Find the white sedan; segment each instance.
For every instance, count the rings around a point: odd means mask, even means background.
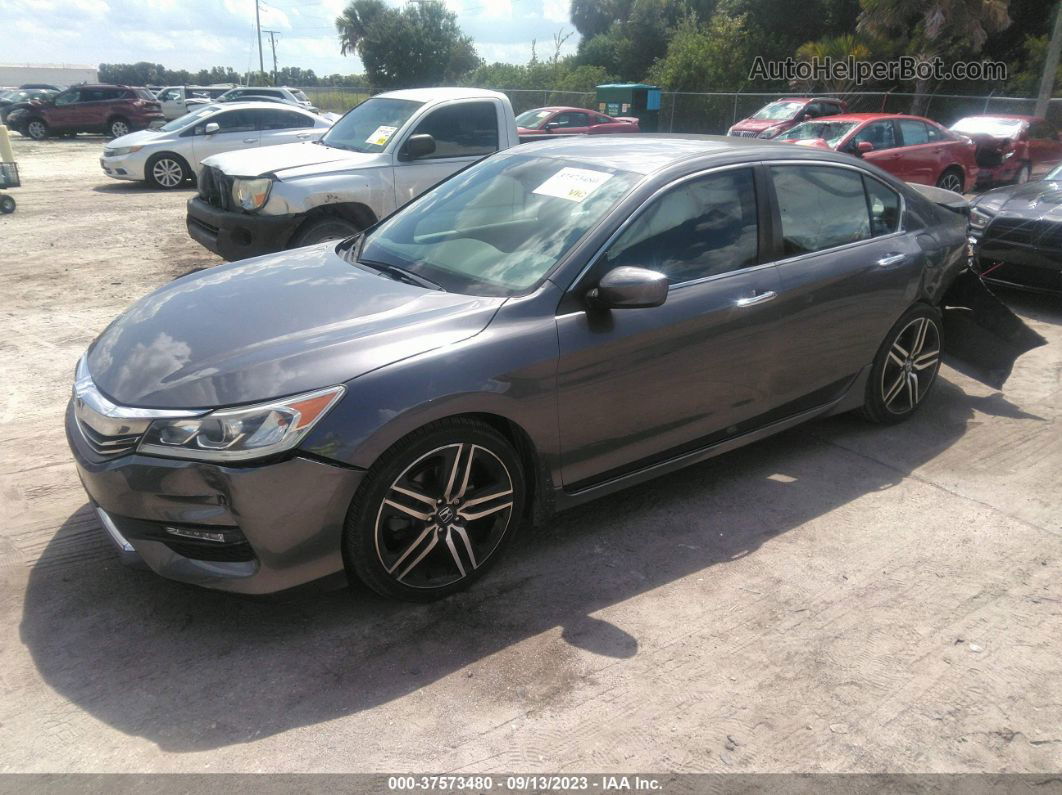
[[[173,189],[194,177],[202,160],[211,155],[236,150],[319,139],[333,122],[297,107],[265,102],[207,104],[158,128],[134,132],[109,141],[104,148],[100,163],[106,175],[117,179],[143,181],[158,188]]]

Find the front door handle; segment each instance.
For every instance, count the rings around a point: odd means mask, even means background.
[[[248,143],[253,143],[257,141],[257,138],[245,138],[247,139],[243,139],[243,142]]]
[[[767,291],[754,296],[740,298],[735,301],[735,305],[739,307],[747,307],[767,302],[777,297],[776,291]]]
[[[907,255],[900,253],[891,253],[877,260],[877,266],[886,267],[899,264],[903,262],[907,259]]]

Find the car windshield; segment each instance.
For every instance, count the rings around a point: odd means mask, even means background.
[[[855,122],[825,121],[815,121],[802,123],[782,134],[783,140],[809,140],[822,139],[832,147],[836,146],[845,135],[855,126]]]
[[[518,115],[515,119],[517,126],[529,129],[536,129],[542,124],[544,120],[550,116],[551,111],[547,110],[536,110],[527,111]]]
[[[180,130],[220,110],[220,106],[214,104],[198,107],[192,111],[172,120],[158,128],[160,131],[169,132]]]
[[[375,153],[383,151],[390,139],[408,120],[423,103],[414,101],[388,98],[370,98],[352,109],[333,125],[329,131],[321,140],[325,145],[365,153]]]
[[[442,286],[447,291],[477,295],[505,296],[519,293],[539,283],[553,267],[641,178],[637,174],[574,161],[514,154],[493,156],[458,174],[392,216],[367,237],[358,256],[361,263],[400,269]]]
[[[950,128],[953,131],[968,135],[973,134],[985,134],[995,137],[1011,137],[1016,135],[1020,132],[1024,122],[1018,119],[1007,119],[987,117],[967,117],[954,123]]]
[[[296,89],[292,89],[291,92],[295,98],[301,102],[309,102],[309,98],[303,91]]]
[[[754,114],[751,118],[757,120],[788,120],[792,118],[804,107],[806,103],[793,101],[779,101],[770,104],[764,107]]]

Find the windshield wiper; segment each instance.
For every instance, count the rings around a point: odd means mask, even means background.
[[[420,275],[395,265],[368,260],[357,259],[357,263],[377,270],[391,277],[396,280],[430,289],[447,292],[440,284]]]

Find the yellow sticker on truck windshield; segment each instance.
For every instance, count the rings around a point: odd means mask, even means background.
[[[392,126],[379,126],[366,140],[367,144],[380,146],[385,146],[398,127]]]
[[[611,178],[612,174],[586,169],[566,167],[555,174],[533,190],[533,194],[556,197],[580,203]]]

